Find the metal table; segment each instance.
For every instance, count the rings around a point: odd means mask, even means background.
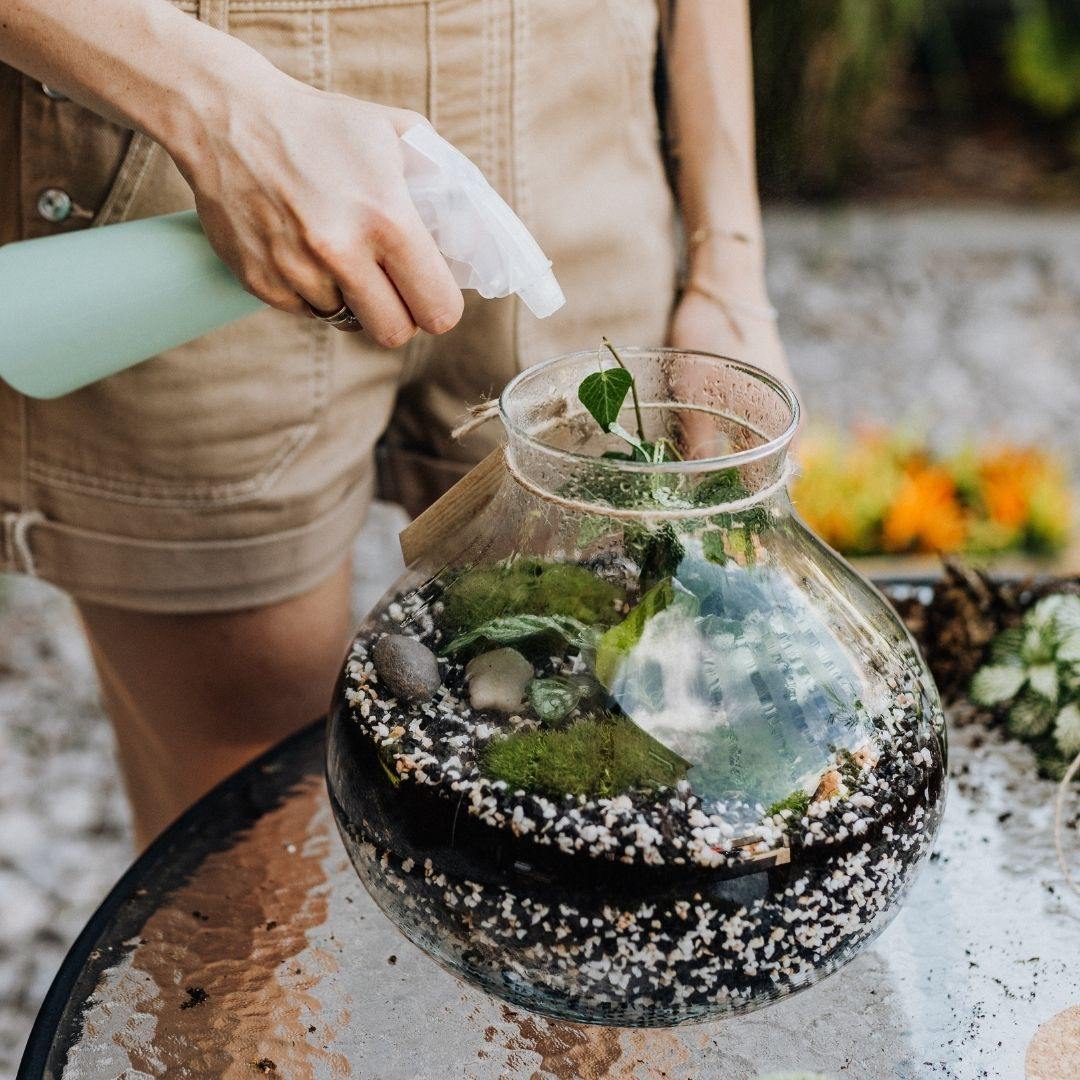
[[[323,727],[316,723],[226,781],[178,821],[125,874],[70,951],[41,1009],[20,1069],[19,1078],[250,1077],[355,1077],[367,1080],[550,1080],[748,1080],[771,1072],[809,1069],[839,1080],[1024,1077],[1034,1080],[1080,1077],[1080,899],[1065,889],[1050,840],[1054,784],[1036,779],[1030,751],[971,726],[952,733],[952,785],[938,847],[900,914],[875,944],[841,972],[809,990],[746,1017],[674,1030],[636,1031],[572,1026],[518,1012],[455,980],[408,943],[371,903],[348,863],[329,814],[323,780]],[[1073,859],[1080,857],[1077,831],[1066,838]]]

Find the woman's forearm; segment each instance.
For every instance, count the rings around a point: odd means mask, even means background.
[[[755,171],[753,93],[748,0],[677,0],[671,34],[669,64],[678,190],[683,216],[691,242],[690,273],[727,281],[737,277],[755,290],[762,289],[763,253],[761,242],[761,219]]]
[[[275,72],[271,65],[249,47],[178,10],[165,0],[5,0],[0,18],[0,60],[34,77],[108,118],[148,134],[182,157],[185,139],[199,137],[193,130],[195,120],[229,99],[229,86]]]

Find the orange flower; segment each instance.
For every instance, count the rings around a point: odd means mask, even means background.
[[[1030,513],[1031,493],[1047,471],[1048,461],[1037,450],[1027,450],[1011,447],[1004,447],[985,459],[980,466],[981,496],[991,520],[1011,530],[1019,530],[1026,522]]]
[[[967,531],[962,508],[957,497],[956,485],[950,475],[943,468],[912,461],[902,478],[899,489],[883,520],[883,546],[889,551],[953,552],[963,547]]]

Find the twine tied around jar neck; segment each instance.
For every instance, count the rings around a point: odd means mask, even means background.
[[[788,458],[778,477],[769,484],[741,499],[706,506],[621,508],[599,503],[569,498],[550,491],[527,478],[515,465],[507,445],[503,450],[503,463],[507,472],[519,486],[541,500],[573,512],[598,515],[624,520],[679,520],[708,518],[720,513],[735,513],[755,506],[787,487],[798,471],[794,462]],[[451,431],[451,439],[458,440],[465,437],[499,414],[499,399],[488,399],[469,407],[469,418]]]
[[[465,437],[491,419],[493,419],[498,415],[499,407],[499,399],[488,399],[468,407],[469,418],[460,425],[451,430],[450,435],[453,440],[457,441]]]

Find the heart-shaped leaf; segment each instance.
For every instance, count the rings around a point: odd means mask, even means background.
[[[630,391],[633,379],[629,372],[620,367],[616,367],[595,372],[583,379],[578,388],[579,399],[605,433],[609,432],[619,416],[627,395]]]

